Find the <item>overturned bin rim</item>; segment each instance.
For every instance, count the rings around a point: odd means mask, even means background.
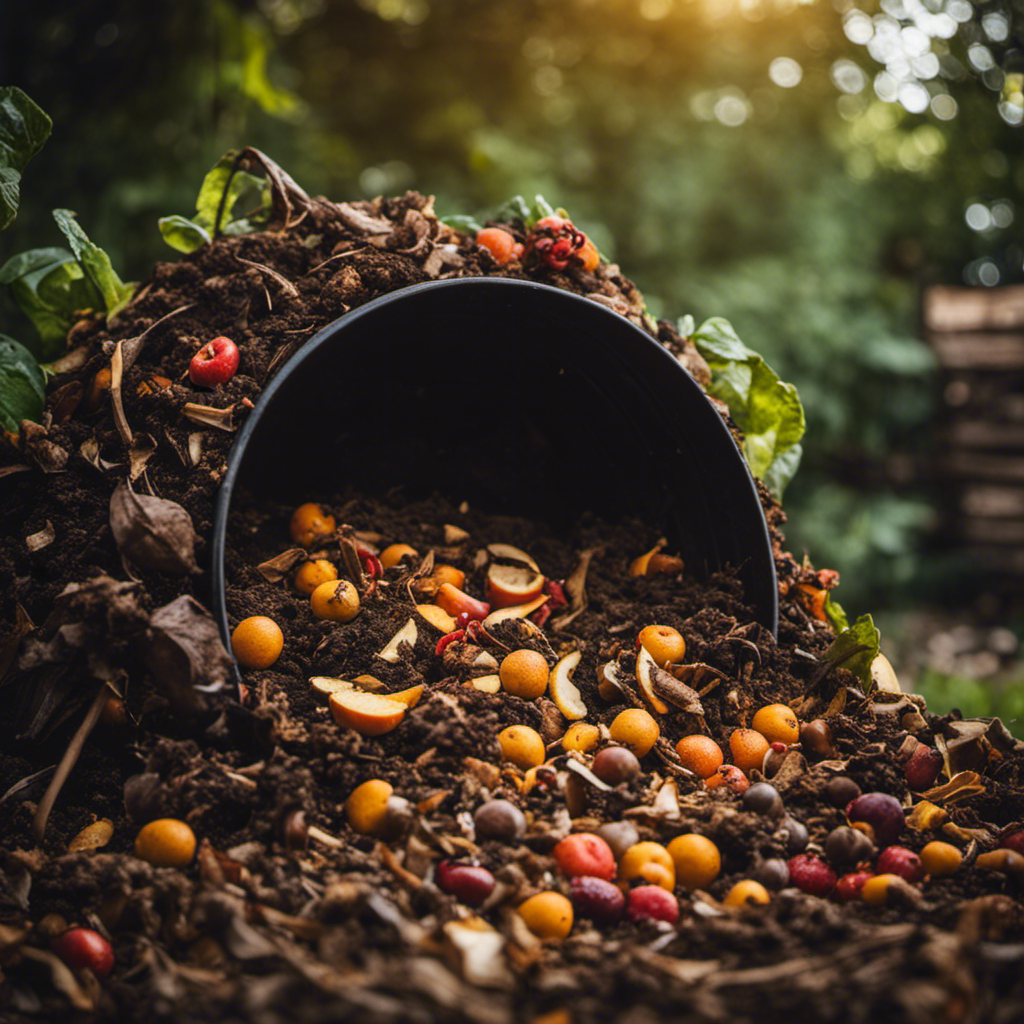
[[[415,285],[385,294],[329,323],[300,348],[268,384],[235,439],[214,507],[211,577],[212,601],[226,644],[230,637],[225,589],[227,520],[236,491],[297,505],[352,488],[379,496],[399,485],[411,496],[439,493],[479,509],[569,525],[587,511],[611,519],[632,515],[662,532],[699,580],[728,567],[736,571],[755,620],[777,633],[778,591],[772,547],[758,492],[746,463],[720,414],[678,360],[655,339],[612,309],[573,293],[538,283],[502,278],[461,278]]]

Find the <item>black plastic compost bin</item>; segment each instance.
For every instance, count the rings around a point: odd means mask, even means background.
[[[727,566],[737,569],[756,619],[775,633],[778,619],[777,581],[766,522],[750,472],[721,417],[672,354],[625,318],[593,301],[553,287],[518,280],[469,278],[421,284],[390,293],[350,312],[322,329],[297,352],[264,390],[233,445],[215,508],[211,579],[215,609],[226,642],[229,636],[224,576],[227,523],[233,500],[279,500],[297,505],[311,496],[355,490],[380,496],[400,485],[408,498],[439,493],[487,512],[519,515],[566,526],[587,509],[611,520],[634,515],[662,531],[699,579]]]

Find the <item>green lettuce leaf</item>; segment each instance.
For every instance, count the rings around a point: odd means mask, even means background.
[[[38,355],[44,360],[53,358],[62,353],[68,332],[81,310],[101,308],[103,300],[99,292],[87,277],[72,253],[62,248],[52,247],[31,250],[10,258],[0,269],[0,284],[7,286],[16,304],[33,324],[39,335]]]
[[[880,632],[874,625],[872,615],[863,615],[856,620],[853,625],[842,631],[824,654],[823,658],[854,673],[864,685],[867,693],[872,685],[871,664],[880,652]]]
[[[269,181],[236,168],[236,151],[230,151],[207,173],[201,185],[196,204],[196,214],[190,219],[176,215],[162,218],[158,221],[162,237],[171,247],[180,252],[189,253],[209,242],[219,234],[238,235],[260,230],[269,218],[271,202],[271,185]],[[258,199],[257,207],[246,216],[234,219],[233,212],[240,199],[252,192]]]
[[[680,331],[686,330],[712,370],[711,394],[727,403],[732,416],[745,435],[744,453],[753,474],[761,479],[776,498],[780,500],[784,489],[797,470],[802,454],[801,440],[805,430],[804,412],[795,387],[782,381],[761,356],[744,345],[729,322],[722,317],[712,317],[692,331],[692,317],[680,320]]]
[[[455,214],[439,218],[442,222],[448,226],[472,235],[476,235],[479,231],[483,229],[483,225],[474,216],[459,214]]]
[[[17,432],[21,421],[26,418],[38,422],[42,416],[45,397],[44,375],[34,357],[26,348],[10,337],[0,334],[0,426],[11,432]]]
[[[18,209],[22,171],[31,158],[41,149],[52,131],[52,120],[21,90],[12,86],[0,88],[0,231],[13,221]]]
[[[114,315],[128,303],[136,284],[123,282],[114,270],[106,252],[90,240],[78,223],[73,210],[55,209],[52,215],[71,246],[74,255],[85,274],[101,295],[108,316]]]

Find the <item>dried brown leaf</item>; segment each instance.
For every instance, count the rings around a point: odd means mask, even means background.
[[[110,523],[116,544],[122,555],[141,568],[179,576],[197,571],[194,550],[196,537],[190,515],[181,505],[168,499],[136,494],[127,481],[121,481],[113,492],[110,503]]]
[[[100,445],[98,441],[94,436],[83,441],[79,449],[79,454],[88,462],[101,472],[107,471],[121,464],[109,461],[102,458],[100,454]]]
[[[68,846],[69,853],[98,849],[106,845],[114,835],[113,823],[108,819],[104,818],[96,821],[82,829],[70,842]]]
[[[712,666],[702,662],[673,665],[667,670],[672,676],[697,692],[700,697],[705,696],[728,678],[724,672]]]
[[[354,231],[367,236],[383,234],[390,234],[394,228],[393,222],[387,219],[373,216],[359,209],[352,204],[345,202],[336,205],[337,214],[344,225]]]
[[[604,550],[600,547],[593,547],[579,552],[577,565],[565,582],[565,591],[570,600],[569,610],[552,618],[551,627],[556,630],[564,629],[588,607],[588,600],[585,587],[586,578],[592,558]]]
[[[258,565],[257,570],[268,582],[273,583],[281,582],[306,558],[307,552],[302,548],[292,548]]]
[[[923,798],[934,803],[955,803],[984,792],[985,788],[978,773],[973,771],[961,771],[946,783],[940,786],[935,787],[921,794]]]
[[[145,432],[134,436],[129,445],[129,479],[134,483],[144,473],[147,463],[157,449],[157,444],[154,438]]]
[[[69,455],[65,449],[47,439],[47,428],[30,420],[22,420],[20,424],[19,443],[21,449],[44,473],[51,474],[62,472],[66,465]]]
[[[207,610],[191,596],[183,595],[153,612],[143,654],[145,662],[158,685],[178,708],[193,711],[204,704],[197,687],[209,692],[221,688],[229,679],[233,663],[221,640],[217,626]]]
[[[677,679],[675,675],[654,664],[650,670],[650,677],[656,695],[688,713],[702,715],[704,711],[698,692],[684,681]]]
[[[56,537],[55,530],[51,521],[46,519],[46,523],[43,529],[26,537],[25,540],[26,546],[29,552],[35,552],[43,549],[53,543]]]

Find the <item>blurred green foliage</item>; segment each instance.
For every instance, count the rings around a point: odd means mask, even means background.
[[[81,0],[61,11],[17,3],[5,10],[0,56],[5,82],[25,89],[54,119],[53,139],[26,171],[21,214],[3,239],[1,257],[56,241],[48,210],[70,206],[124,278],[144,278],[154,259],[173,258],[156,229],[159,216],[192,216],[198,183],[226,150],[249,144],[266,150],[308,189],[340,199],[417,189],[435,194],[440,213],[485,213],[513,193],[542,193],[568,208],[577,222],[640,285],[656,315],[726,316],[746,342],[799,389],[807,415],[804,464],[787,493],[791,545],[844,573],[840,596],[851,616],[903,601],[927,568],[918,539],[930,516],[916,473],[934,398],[931,355],[915,337],[919,287],[924,280],[1019,280],[1024,259],[1014,220],[1024,206],[1020,124],[1024,79],[1009,64],[1020,25],[994,4],[938,0],[925,11],[936,34],[922,43],[911,5],[787,0],[349,0]],[[0,326],[15,337],[30,328],[8,309]],[[1006,18],[1006,34],[989,15]]]
[[[986,681],[929,670],[920,674],[913,686],[914,691],[924,696],[930,709],[943,713],[954,708],[960,711],[965,718],[988,716],[997,716],[1017,738],[1024,738],[1024,676]]]

